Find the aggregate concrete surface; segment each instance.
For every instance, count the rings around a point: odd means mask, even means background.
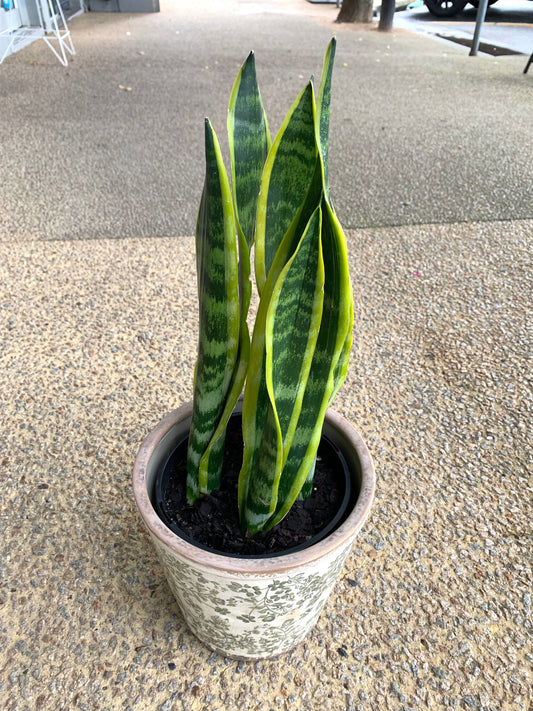
[[[4,190],[0,212],[0,550],[0,708],[10,711],[84,711],[342,710],[476,709],[486,711],[530,711],[533,706],[531,340],[532,142],[531,77],[522,75],[523,57],[471,58],[459,49],[401,31],[385,36],[370,28],[334,26],[335,9],[296,2],[228,2],[174,4],[158,15],[85,15],[71,21],[76,60],[64,70],[42,41],[9,58],[0,68],[2,104],[2,186],[12,174],[17,195]],[[334,405],[360,429],[374,457],[378,476],[376,503],[314,630],[300,647],[276,660],[253,663],[231,661],[209,651],[188,632],[134,507],[130,483],[132,462],[141,440],[165,413],[191,398],[196,329],[193,225],[202,181],[202,118],[208,112],[222,135],[227,97],[236,69],[250,45],[255,46],[263,94],[273,132],[304,78],[319,71],[323,50],[333,29],[339,40],[332,121],[332,188],[345,223],[356,307],[354,347],[348,377]],[[435,186],[424,181],[436,167],[442,203],[429,202]],[[402,219],[393,202],[382,199],[389,188],[406,203]],[[381,126],[374,111],[378,101],[391,112]],[[477,177],[472,166],[492,165],[494,174]],[[484,117],[486,134],[462,121]],[[446,141],[444,154],[435,137],[452,135],[465,143]],[[139,193],[139,178],[146,177],[147,195]],[[356,73],[356,60],[365,67],[365,81]],[[354,229],[353,215],[367,215]]]
[[[176,0],[159,14],[85,14],[70,22],[77,54],[65,70],[41,40],[7,59],[0,69],[0,94],[3,120],[0,134],[2,198],[0,212],[3,236],[54,239],[105,237],[179,236],[193,233],[198,200],[203,181],[203,117],[209,116],[224,146],[227,105],[235,75],[251,48],[256,52],[258,77],[271,129],[275,133],[294,98],[311,75],[319,76],[324,49],[333,33],[339,35],[332,103],[331,172],[336,177],[332,189],[338,214],[345,228],[533,217],[533,131],[531,119],[533,73],[523,74],[526,56],[469,58],[467,48],[397,29],[393,34],[336,25],[336,8],[310,4],[304,0],[188,2]]]

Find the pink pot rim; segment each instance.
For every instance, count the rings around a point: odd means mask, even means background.
[[[146,474],[149,461],[164,436],[180,421],[192,416],[192,403],[188,403],[167,414],[148,435],[142,443],[135,460],[132,477],[134,497],[144,523],[150,532],[162,543],[180,556],[198,565],[216,570],[221,573],[260,576],[286,572],[292,569],[311,564],[331,554],[351,541],[366,521],[374,498],[376,478],[372,457],[361,435],[345,418],[330,408],[326,415],[324,429],[336,432],[334,438],[343,451],[351,469],[350,458],[346,451],[347,447],[355,451],[361,471],[361,488],[357,502],[343,524],[323,540],[303,550],[269,558],[238,558],[215,553],[199,548],[179,537],[162,522],[152,505],[147,488]]]

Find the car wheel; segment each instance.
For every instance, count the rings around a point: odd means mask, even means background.
[[[450,17],[461,11],[467,5],[467,0],[424,0],[426,6],[430,13],[438,17]]]

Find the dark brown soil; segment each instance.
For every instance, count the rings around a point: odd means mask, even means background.
[[[269,532],[256,534],[252,537],[243,535],[239,524],[237,504],[238,476],[242,461],[242,440],[241,421],[239,416],[232,416],[228,427],[225,447],[223,481],[220,489],[200,498],[192,506],[187,504],[185,493],[187,440],[180,443],[171,456],[162,475],[162,494],[164,502],[159,512],[166,524],[176,532],[211,550],[230,555],[258,556],[283,553],[296,547],[303,547],[316,540],[338,513],[345,499],[346,489],[344,468],[335,447],[324,437],[319,448],[312,495],[306,501],[296,501],[286,517]]]

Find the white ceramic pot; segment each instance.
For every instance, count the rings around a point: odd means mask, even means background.
[[[236,659],[254,660],[278,655],[291,649],[304,639],[313,627],[338,577],[355,538],[367,517],[374,497],[375,475],[372,459],[362,438],[346,419],[329,409],[322,431],[341,449],[348,465],[353,485],[360,494],[344,522],[323,540],[303,550],[269,558],[241,558],[214,553],[195,546],[179,537],[162,522],[151,503],[156,474],[174,446],[189,431],[192,414],[192,404],[187,404],[168,414],[148,436],[141,446],[134,465],[133,486],[136,502],[153,542],[169,583],[188,625],[195,635],[214,651]]]

